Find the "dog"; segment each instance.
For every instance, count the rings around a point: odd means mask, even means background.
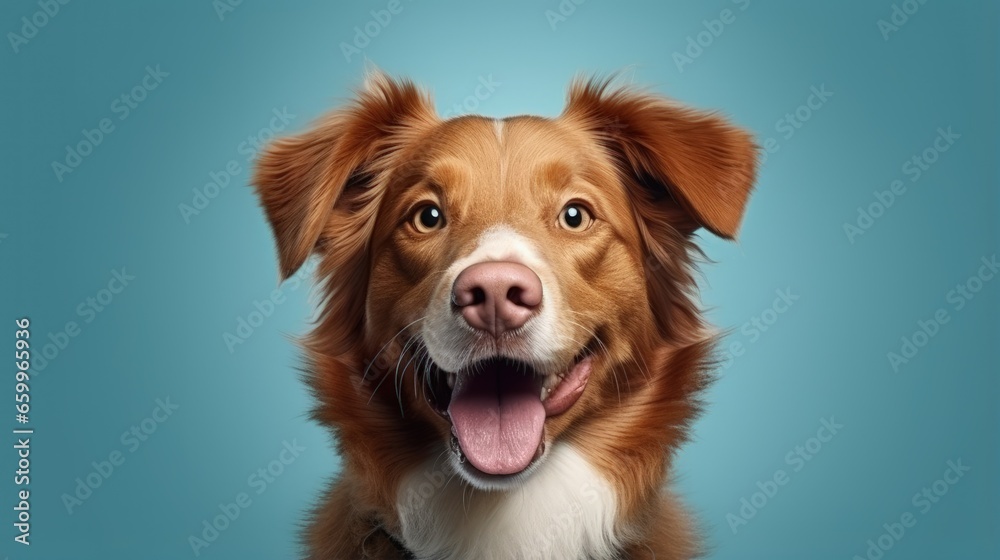
[[[253,183],[276,240],[281,275],[286,279],[315,255],[322,300],[314,329],[303,340],[306,377],[317,400],[313,418],[332,430],[344,466],[312,514],[302,537],[309,559],[689,559],[702,553],[696,525],[667,487],[673,457],[700,408],[699,395],[711,378],[714,335],[699,311],[694,275],[700,256],[695,233],[702,228],[726,240],[737,235],[755,180],[758,150],[751,135],[715,113],[703,112],[608,79],[577,79],[571,84],[565,109],[558,117],[438,117],[428,94],[411,82],[373,71],[350,103],[326,115],[301,134],[274,140],[258,158]]]

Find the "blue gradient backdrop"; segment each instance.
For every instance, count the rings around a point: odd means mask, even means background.
[[[676,486],[705,526],[713,559],[826,560],[860,557],[907,511],[917,523],[898,539],[883,535],[885,559],[997,558],[998,538],[1000,280],[971,280],[998,250],[997,5],[992,2],[897,1],[851,2],[563,2],[409,2],[349,61],[342,49],[389,2],[245,2],[218,16],[219,2],[70,2],[49,18],[35,0],[2,3],[3,47],[0,256],[3,266],[0,345],[14,345],[14,318],[30,316],[35,347],[53,344],[32,381],[31,547],[14,543],[14,436],[5,436],[0,457],[0,555],[13,559],[194,558],[189,537],[244,491],[253,501],[199,556],[214,559],[297,557],[297,528],[328,478],[340,468],[326,433],[305,417],[311,401],[296,375],[297,351],[290,338],[305,331],[312,310],[308,285],[286,284],[274,309],[232,353],[224,340],[277,286],[271,236],[248,186],[251,154],[243,143],[273,124],[296,130],[348,96],[361,77],[364,59],[430,86],[442,113],[461,103],[482,114],[559,113],[567,83],[575,74],[624,70],[625,78],[699,107],[718,108],[772,144],[738,244],[706,238],[703,295],[711,317],[737,351],[707,395],[708,407],[676,461]],[[58,177],[52,166],[106,117],[115,127],[73,170]],[[889,359],[940,308],[948,317],[908,362],[893,368]],[[971,468],[928,509],[912,497],[942,478],[951,460]],[[233,175],[198,214],[184,216],[179,209],[229,164]],[[179,406],[163,423],[146,420],[150,435],[136,446],[121,435],[153,415],[159,398]],[[147,66],[168,73],[125,115],[120,96],[142,83]],[[14,379],[10,374],[0,386],[0,429],[14,428]],[[874,191],[887,191],[898,178],[907,190],[880,212]],[[69,509],[66,499],[88,475],[101,485]],[[789,479],[770,496],[753,496],[780,468]],[[844,426],[827,442],[809,441],[829,418]],[[103,291],[120,268],[134,277],[118,295]],[[117,451],[125,461],[106,478],[94,469]],[[777,289],[798,297],[783,313],[771,311]],[[944,152],[933,150],[939,127],[959,135]],[[860,206],[877,215],[852,237],[843,224],[858,224]],[[276,463],[286,442],[304,449],[286,465]],[[473,102],[480,79],[499,84]],[[959,283],[977,291],[972,299],[950,293]],[[69,320],[77,322],[76,336],[60,336]],[[281,475],[254,476],[269,465]],[[271,121],[283,108],[295,117]],[[810,88],[833,93],[821,101]]]

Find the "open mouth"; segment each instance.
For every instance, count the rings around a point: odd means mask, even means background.
[[[588,347],[581,352],[566,371],[554,376],[541,376],[527,363],[500,357],[480,361],[458,373],[450,373],[434,368],[428,374],[427,400],[432,408],[452,424],[452,447],[461,462],[485,475],[500,476],[515,475],[525,470],[545,453],[544,424],[546,418],[560,414],[572,407],[582,394],[590,375],[593,356]]]

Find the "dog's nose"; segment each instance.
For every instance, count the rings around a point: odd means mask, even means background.
[[[484,262],[469,266],[459,274],[454,283],[452,296],[453,301],[468,324],[478,330],[486,331],[495,336],[523,326],[539,307],[542,301],[542,284],[537,275],[527,266],[511,262]]]

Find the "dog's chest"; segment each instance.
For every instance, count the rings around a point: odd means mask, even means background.
[[[491,492],[473,489],[456,477],[445,460],[415,470],[401,485],[397,502],[402,528],[402,542],[420,560],[564,559],[568,560],[613,558],[619,544],[615,534],[617,501],[614,491],[593,467],[570,445],[561,444],[554,447],[544,463],[520,486],[512,490]]]

